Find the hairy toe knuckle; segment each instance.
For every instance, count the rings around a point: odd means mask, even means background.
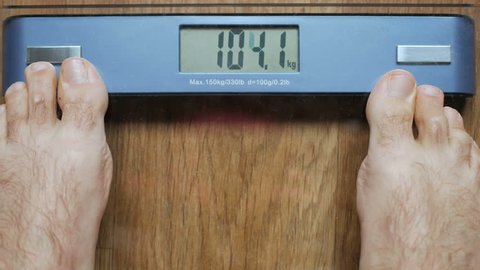
[[[401,125],[405,125],[407,123],[411,122],[411,117],[407,114],[398,111],[392,110],[390,110],[385,113],[383,117],[380,118],[380,122],[379,120],[378,123],[379,128],[384,128],[397,127]]]
[[[35,112],[40,111],[40,112],[46,110],[46,101],[44,97],[42,96],[35,96],[33,99],[32,106],[33,106],[32,110]]]
[[[66,104],[64,111],[64,115],[68,115],[69,118],[74,121],[76,127],[82,130],[88,130],[93,129],[96,123],[94,115],[94,109],[91,104],[82,102],[76,103],[70,103]]]
[[[411,118],[407,115],[400,113],[392,112],[386,114],[376,122],[375,126],[379,136],[377,142],[380,144],[386,144],[395,143],[397,139],[413,132],[412,129]]]

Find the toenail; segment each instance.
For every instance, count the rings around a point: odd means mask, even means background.
[[[62,72],[63,78],[65,82],[75,84],[79,84],[88,82],[88,72],[85,66],[85,65],[81,59],[73,58],[65,61],[62,66]]]
[[[447,106],[445,106],[444,109],[446,113],[458,118],[458,117],[462,117],[460,113],[457,110]]]
[[[441,90],[436,87],[432,86],[424,86],[426,87],[421,87],[422,91],[422,93],[424,93],[431,96],[437,96],[441,95]]]
[[[18,90],[22,90],[26,87],[24,82],[17,82],[13,83],[7,90],[6,93],[12,92],[8,90],[10,90],[14,91]]]
[[[36,62],[30,65],[30,69],[35,72],[38,71],[40,71],[48,68],[49,66],[49,64],[45,62]]]
[[[406,74],[400,73],[396,73],[391,75],[390,76],[388,84],[389,90],[389,95],[393,97],[407,97],[411,95],[413,93],[415,85],[414,81]]]

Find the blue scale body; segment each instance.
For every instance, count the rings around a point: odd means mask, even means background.
[[[431,84],[439,86],[447,93],[472,95],[475,91],[474,27],[470,18],[455,16],[305,16],[285,15],[279,16],[89,16],[67,17],[20,17],[12,18],[6,22],[4,32],[4,91],[12,82],[24,80],[23,71],[26,65],[26,48],[32,46],[63,46],[76,45],[81,46],[81,55],[96,65],[112,94],[165,94],[188,93],[198,94],[225,93],[314,93],[345,94],[369,92],[380,75],[391,69],[406,69],[413,73],[420,84]],[[193,26],[297,26],[299,33],[299,71],[294,73],[180,73],[179,53],[180,29],[184,25]],[[397,49],[398,45],[451,45],[451,64],[403,64],[397,62]],[[233,81],[244,81],[240,86]]]

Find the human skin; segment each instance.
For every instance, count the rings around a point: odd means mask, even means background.
[[[21,82],[15,83],[5,93],[5,104],[0,106],[0,269],[93,269],[96,244],[100,222],[107,202],[112,174],[112,158],[105,137],[103,117],[107,108],[108,98],[104,83],[93,66],[88,61],[78,58],[69,58],[62,65],[57,88],[57,81],[54,66],[45,62],[34,63],[25,69],[26,84]],[[57,102],[62,112],[61,120],[57,118]]]
[[[53,66],[45,62],[35,63],[25,69],[26,83],[15,83],[7,90],[4,105],[0,105],[0,269],[93,269],[95,250],[99,226],[107,202],[112,174],[112,159],[105,137],[103,118],[108,104],[108,96],[104,85],[94,66],[82,58],[69,58],[62,65],[58,84]],[[464,129],[462,116],[454,109],[443,106],[443,92],[434,86],[417,87],[413,76],[406,71],[396,70],[383,75],[371,93],[367,106],[367,116],[371,130],[368,154],[359,171],[357,182],[357,205],[361,224],[362,246],[360,269],[475,269],[480,263],[480,150]],[[61,120],[57,118],[56,107],[58,103],[62,112]],[[412,126],[415,121],[419,137],[414,137]]]
[[[357,205],[361,226],[361,269],[478,269],[480,262],[480,151],[476,143],[465,131],[462,117],[456,110],[444,106],[444,97],[442,91],[436,87],[427,85],[417,87],[413,76],[406,71],[396,70],[385,74],[379,81],[369,97],[367,108],[367,116],[370,128],[370,137],[368,153],[359,170],[357,182]],[[412,128],[413,122],[419,131],[415,139]]]

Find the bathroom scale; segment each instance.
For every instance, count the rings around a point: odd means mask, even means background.
[[[36,61],[48,61],[58,67],[64,59],[73,56],[81,56],[92,62],[98,68],[111,94],[265,94],[269,93],[282,94],[309,93],[342,94],[366,93],[370,91],[379,77],[391,69],[404,69],[412,72],[420,84],[434,84],[449,94],[473,95],[475,90],[474,26],[471,19],[461,16],[428,16],[270,15],[243,16],[239,15],[162,15],[158,16],[72,16],[50,17],[15,17],[8,20],[4,27],[4,86],[4,91],[12,82],[24,80],[23,70],[27,65]]]

